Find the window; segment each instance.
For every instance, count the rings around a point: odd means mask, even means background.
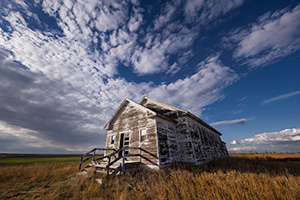
[[[126,136],[125,134],[124,142],[124,146],[129,146],[129,134],[127,134]]]
[[[111,136],[111,140],[110,144],[114,144],[115,140],[115,135],[113,135]]]
[[[147,133],[146,129],[141,129],[140,132],[140,142],[142,142],[146,140]]]

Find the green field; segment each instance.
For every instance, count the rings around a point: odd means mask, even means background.
[[[35,154],[3,154],[1,155],[0,156],[0,166],[5,166],[24,165],[44,164],[59,163],[79,163],[80,161],[80,155],[59,155]]]

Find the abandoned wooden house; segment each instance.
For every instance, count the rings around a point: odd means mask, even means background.
[[[105,126],[105,130],[107,130],[107,136],[105,148],[98,148],[94,149],[94,154],[96,150],[104,150],[104,156],[97,160],[93,156],[92,151],[88,152],[85,156],[93,157],[93,163],[106,168],[107,169],[125,165],[129,163],[141,163],[146,166],[151,168],[167,166],[177,162],[189,162],[197,164],[201,164],[220,157],[229,156],[224,142],[221,141],[221,133],[188,111],[184,110],[144,97],[139,104],[129,99],[125,99]]]

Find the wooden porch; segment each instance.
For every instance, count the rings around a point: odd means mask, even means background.
[[[140,147],[124,147],[117,150],[113,149],[101,148],[96,148],[86,153],[81,156],[81,161],[79,165],[79,172],[86,171],[93,166],[96,170],[96,172],[102,173],[106,173],[107,177],[112,176],[119,174],[124,174],[125,172],[133,170],[139,168],[137,167],[158,168],[159,166],[158,157],[150,152],[145,150]],[[106,152],[106,155],[97,153],[98,151]],[[129,149],[130,150],[134,150],[136,153],[130,153]],[[85,162],[86,164],[89,160],[89,163],[84,167],[82,167]],[[138,158],[133,160],[132,159],[133,157]]]

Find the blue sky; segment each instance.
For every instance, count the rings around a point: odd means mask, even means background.
[[[190,111],[223,133],[222,138],[231,152],[300,152],[300,5],[299,1],[276,0],[264,1],[237,0],[141,1],[133,0],[129,1],[67,0],[34,0],[30,1],[14,0],[1,0],[0,6],[0,152],[23,153],[73,153],[84,152],[92,148],[104,145],[106,137],[103,127],[125,97],[138,102],[145,96]]]

